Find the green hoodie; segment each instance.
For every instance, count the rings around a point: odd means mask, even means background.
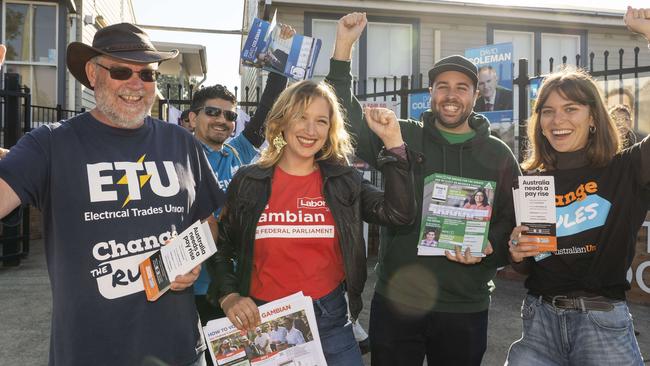
[[[441,312],[466,313],[483,311],[488,308],[490,292],[494,287],[491,281],[495,275],[497,267],[507,264],[508,246],[507,241],[515,224],[511,190],[516,177],[521,174],[516,160],[508,146],[500,140],[490,135],[489,122],[483,115],[472,113],[469,118],[469,125],[477,135],[462,143],[450,144],[434,125],[434,116],[430,110],[423,114],[422,121],[400,120],[403,139],[418,156],[414,169],[416,196],[418,200],[418,216],[414,225],[399,227],[388,227],[383,229],[377,271],[378,279],[375,291],[396,302],[423,310],[431,310]],[[450,261],[445,257],[429,257],[417,255],[421,219],[424,178],[434,173],[441,173],[497,182],[488,238],[495,252],[478,264],[468,265]],[[326,79],[334,88],[347,113],[348,129],[355,139],[357,155],[372,166],[376,167],[376,158],[383,145],[380,140],[368,127],[363,116],[361,106],[351,92],[352,79],[349,62],[331,60],[330,72]]]

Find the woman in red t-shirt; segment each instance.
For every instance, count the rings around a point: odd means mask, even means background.
[[[207,265],[213,281],[209,296],[217,300],[232,323],[240,329],[254,329],[261,321],[257,304],[275,300],[300,291],[313,298],[321,343],[328,365],[362,365],[361,354],[347,318],[348,308],[344,295],[348,291],[351,317],[355,320],[361,309],[361,294],[366,278],[365,245],[362,232],[362,220],[389,225],[409,225],[414,219],[416,210],[411,171],[406,149],[395,114],[390,109],[366,109],[369,126],[385,144],[383,171],[387,193],[382,192],[361,177],[347,162],[352,150],[336,96],[327,84],[304,81],[292,85],[280,95],[268,116],[266,137],[270,144],[256,164],[240,169],[229,185],[228,196],[219,224],[218,252]],[[288,333],[300,331],[306,343],[314,339],[311,332],[294,325]]]

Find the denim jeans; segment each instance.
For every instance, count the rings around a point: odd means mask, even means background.
[[[344,296],[343,286],[339,286],[335,290],[313,302],[316,319],[322,347],[328,366],[363,366],[363,362],[360,350],[357,342],[354,337],[352,325],[348,320],[347,302]]]
[[[522,338],[512,344],[508,353],[506,365],[516,366],[559,365],[565,366],[574,365],[586,366],[595,365],[644,365],[634,331],[631,316],[625,301],[613,303],[614,309],[610,311],[588,311],[559,309],[543,301],[539,297],[528,295],[523,302],[521,313],[523,324]]]

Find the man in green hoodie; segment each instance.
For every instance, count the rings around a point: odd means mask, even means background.
[[[507,239],[515,224],[511,188],[516,177],[521,174],[517,162],[510,149],[500,140],[490,135],[489,121],[472,110],[477,97],[477,67],[466,58],[456,55],[439,60],[429,72],[431,100],[431,109],[423,114],[422,121],[400,120],[404,139],[411,150],[416,152],[414,166],[416,197],[423,197],[425,178],[435,173],[496,182],[488,238],[490,244],[484,252],[487,256],[483,258],[472,256],[469,251],[446,252],[446,256],[419,256],[417,247],[421,230],[422,199],[418,208],[420,215],[413,225],[406,227],[388,227],[383,230],[377,269],[378,279],[371,307],[370,334],[372,365],[422,365],[425,355],[429,365],[479,365],[486,348],[488,313],[492,283],[497,267],[507,264]],[[350,132],[355,136],[357,155],[373,166],[382,147],[380,140],[366,127],[362,110],[351,90],[352,79],[350,68],[352,47],[367,24],[365,13],[351,13],[338,20],[335,48],[327,80],[334,88],[347,112]]]

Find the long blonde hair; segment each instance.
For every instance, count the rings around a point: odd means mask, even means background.
[[[576,70],[564,69],[553,73],[545,78],[535,103],[534,110],[528,124],[528,134],[529,144],[526,159],[522,164],[524,170],[553,170],[557,168],[557,152],[543,135],[540,121],[541,117],[541,110],[552,92],[557,92],[562,97],[582,105],[588,106],[596,129],[589,136],[585,149],[590,166],[598,167],[606,165],[620,149],[621,144],[620,137],[615,124],[611,119],[607,111],[598,87],[586,71],[580,69]]]
[[[274,104],[268,115],[266,123],[266,139],[269,143],[267,148],[262,151],[258,164],[263,167],[268,167],[276,165],[282,156],[283,149],[278,150],[272,140],[281,135],[283,131],[292,121],[301,117],[308,106],[317,98],[324,98],[329,105],[330,123],[327,141],[315,157],[317,161],[328,161],[343,165],[349,164],[348,157],[352,154],[353,150],[350,137],[344,126],[344,119],[336,96],[331,87],[323,82],[317,83],[309,80],[305,80],[294,84],[283,91]]]

